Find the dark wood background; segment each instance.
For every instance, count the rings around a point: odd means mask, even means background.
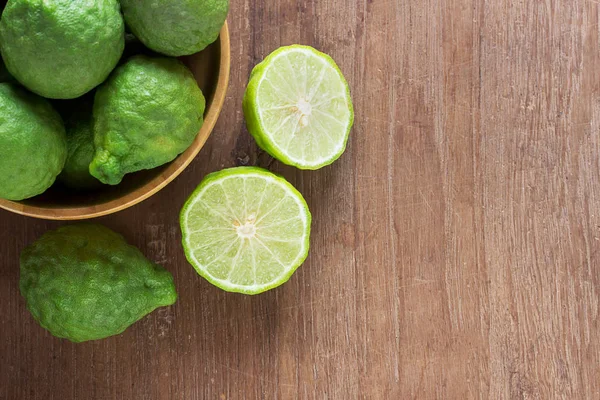
[[[407,399],[600,399],[600,133],[600,4],[594,0],[343,0],[270,1],[232,0],[230,16],[232,69],[228,98],[216,129],[195,162],[171,185],[144,203],[113,216],[100,219],[174,274],[180,298],[175,306],[155,312],[116,338],[76,345],[53,338],[33,322],[18,291],[18,257],[24,246],[58,224],[0,212],[0,399]],[[177,216],[184,201],[205,174],[226,167],[245,164],[266,166],[285,175],[305,195],[314,216],[311,255],[288,284],[254,298],[221,292],[200,278],[183,258]],[[250,69],[276,47],[293,43],[310,44],[334,56],[352,87],[357,120],[346,154],[334,165],[313,173],[282,166],[260,153],[244,127],[241,100]]]

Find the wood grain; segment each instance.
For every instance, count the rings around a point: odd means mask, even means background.
[[[173,184],[140,205],[99,221],[118,231],[173,273],[181,297],[175,306],[155,312],[116,338],[76,345],[54,339],[33,322],[18,292],[18,255],[25,245],[59,223],[39,221],[0,212],[0,399],[600,399],[600,133],[600,4],[591,0],[349,0],[263,1],[239,0],[231,3],[230,24],[232,55],[231,85],[217,128],[196,160]],[[306,197],[314,216],[312,250],[307,262],[284,287],[252,298],[224,293],[202,280],[186,262],[179,243],[178,212],[185,199],[205,174],[228,166],[248,164],[266,166],[286,176]],[[276,47],[293,43],[310,44],[334,56],[352,87],[357,122],[346,154],[334,165],[313,173],[282,166],[259,151],[244,127],[241,100],[250,69]]]

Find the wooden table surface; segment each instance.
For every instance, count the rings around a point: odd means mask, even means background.
[[[268,1],[232,0],[230,16],[232,68],[230,89],[218,125],[197,159],[176,181],[154,197],[129,210],[97,220],[120,232],[174,274],[180,298],[175,306],[159,310],[115,338],[77,345],[55,339],[33,322],[18,291],[19,251],[47,230],[61,225],[0,212],[0,399],[343,399],[600,399],[600,71],[600,4],[594,0],[344,0]],[[184,259],[177,217],[182,204],[205,174],[228,166],[264,165],[286,176],[305,195],[314,217],[311,252],[307,261],[285,286],[253,298],[222,292],[199,277]],[[276,47],[293,43],[310,44],[334,56],[351,85],[357,119],[346,154],[331,167],[312,172],[285,167],[259,151],[244,126],[241,99],[251,68]]]

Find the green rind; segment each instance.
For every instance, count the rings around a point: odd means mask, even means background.
[[[63,167],[67,156],[67,150],[65,130],[61,117],[53,108],[47,100],[27,91],[19,85],[8,83],[0,83],[0,198],[17,201],[33,197],[42,193],[52,185]]]
[[[21,259],[20,290],[27,302],[27,307],[37,322],[54,336],[78,343],[83,341],[96,340],[120,334],[131,325],[159,307],[173,305],[177,298],[172,275],[162,267],[146,259],[138,249],[128,244],[122,236],[101,225],[95,224],[78,224],[65,226],[46,233],[22,252]]]
[[[21,83],[30,90],[44,97],[55,99],[67,99],[79,97],[104,81],[118,62],[124,47],[124,23],[117,0],[80,1],[64,0],[10,0],[3,12],[0,22],[0,50],[8,71]]]
[[[105,184],[115,185],[120,183],[125,174],[147,169],[151,169],[172,161],[192,144],[202,126],[205,107],[205,99],[191,71],[182,63],[176,59],[163,57],[153,58],[137,54],[115,70],[109,79],[96,91],[93,111],[95,155],[90,166],[90,173]]]
[[[229,0],[155,0],[151,4],[138,0],[120,0],[125,20],[132,31],[148,48],[169,56],[181,56],[194,54],[202,50],[217,39],[221,28],[225,22],[229,8]]]
[[[253,136],[259,147],[278,160],[285,164],[305,170],[317,170],[333,163],[345,152],[350,133],[354,123],[354,110],[349,86],[340,69],[335,62],[330,56],[315,49],[309,46],[299,45],[291,45],[282,47],[269,54],[263,61],[255,66],[251,73],[249,82],[245,92],[242,104],[246,122],[249,133]],[[259,84],[264,75],[271,60],[283,52],[293,49],[300,49],[308,50],[325,59],[338,73],[345,86],[350,110],[350,121],[345,136],[343,145],[339,151],[322,163],[314,165],[296,162],[289,158],[271,139],[265,132],[260,119],[260,115],[257,106],[257,93]]]
[[[280,286],[288,281],[294,273],[305,261],[309,253],[312,216],[305,200],[301,193],[282,176],[259,167],[234,167],[211,173],[206,176],[190,196],[184,205],[180,213],[180,225],[182,232],[182,243],[187,260],[192,265],[199,275],[215,286],[227,292],[239,293],[247,295],[253,295],[260,294]],[[185,219],[185,215],[188,209],[194,202],[195,197],[210,183],[226,177],[235,176],[247,175],[254,174],[268,176],[275,179],[281,183],[300,199],[307,217],[307,227],[304,244],[305,251],[300,257],[297,265],[293,265],[288,273],[281,276],[279,280],[269,285],[264,285],[258,290],[249,290],[240,285],[228,285],[219,280],[215,279],[205,271],[196,265],[191,255],[193,249],[188,248],[185,238],[189,233],[186,227]]]

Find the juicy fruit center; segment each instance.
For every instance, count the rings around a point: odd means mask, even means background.
[[[247,217],[245,222],[243,224],[236,220],[233,223],[234,226],[239,237],[243,239],[249,239],[254,238],[257,232],[257,229],[255,224],[256,220],[255,214],[252,214]]]
[[[298,122],[301,127],[306,127],[309,123],[309,118],[312,112],[312,107],[309,101],[302,98],[300,98],[295,108],[298,116]]]

